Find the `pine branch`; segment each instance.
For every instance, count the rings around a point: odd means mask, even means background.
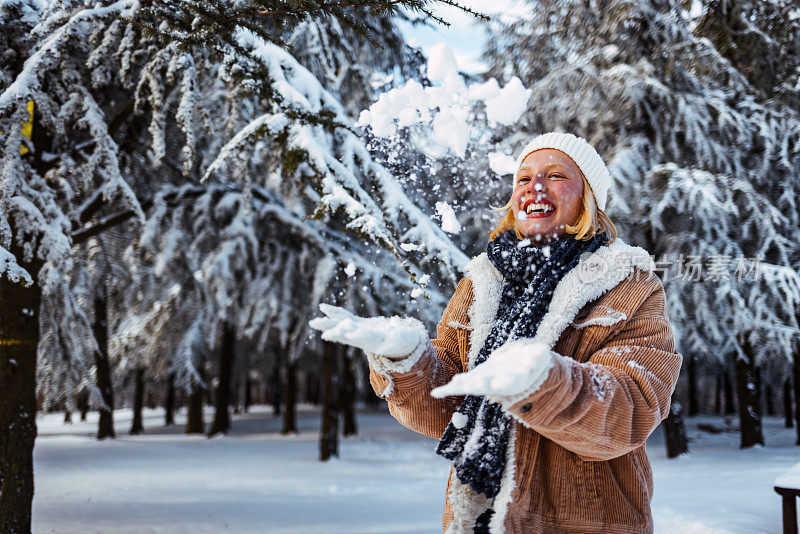
[[[421,20],[431,20],[445,26],[451,25],[445,19],[435,14],[429,5],[439,3],[456,8],[480,20],[489,21],[489,17],[454,0],[345,0],[322,2],[298,2],[297,7],[287,8],[285,3],[254,1],[230,10],[230,4],[216,0],[209,2],[180,2],[177,6],[169,2],[156,3],[141,10],[137,21],[128,20],[147,29],[149,33],[164,36],[171,41],[178,41],[187,46],[201,46],[222,41],[231,43],[230,37],[236,30],[236,26],[244,27],[265,39],[285,47],[280,37],[281,32],[309,19],[333,17],[343,26],[352,30],[372,44],[382,48],[373,38],[371,29],[363,23],[361,15],[367,10],[371,15],[398,16],[401,8],[424,15]]]
[[[351,0],[349,1],[325,2],[303,9],[290,10],[286,9],[267,9],[243,12],[230,16],[219,21],[224,24],[238,19],[271,15],[289,15],[301,17],[314,16],[317,12],[346,7],[353,7],[358,8],[369,7],[372,14],[393,14],[397,7],[404,7],[414,10],[418,10],[448,27],[450,24],[434,14],[424,6],[425,2],[417,0],[391,0],[380,2],[366,0]],[[485,21],[491,20],[487,15],[475,11],[452,0],[434,0],[437,2],[454,7],[478,18]]]

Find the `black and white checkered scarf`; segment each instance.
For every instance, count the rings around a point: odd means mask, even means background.
[[[508,230],[489,243],[487,253],[490,260],[505,278],[497,313],[493,326],[478,354],[474,366],[483,363],[492,352],[505,343],[514,339],[534,337],[539,325],[549,306],[555,287],[565,274],[577,265],[581,254],[598,250],[607,240],[607,234],[599,234],[587,240],[577,240],[571,235],[552,241],[546,245],[534,246],[518,239],[513,230]],[[505,465],[509,431],[512,423],[511,417],[504,413],[499,404],[488,402],[484,396],[466,395],[457,412],[466,423],[457,428],[451,420],[440,439],[436,452],[452,461],[459,481],[470,485],[477,492],[492,498],[498,494]],[[488,525],[491,508],[478,519],[480,524]]]

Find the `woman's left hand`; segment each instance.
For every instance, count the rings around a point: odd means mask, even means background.
[[[450,382],[431,391],[432,396],[438,398],[457,395],[478,395],[496,397],[507,397],[533,393],[545,379],[556,355],[543,343],[529,339],[519,339],[504,344],[492,353],[485,361],[467,372],[456,374]]]
[[[318,306],[325,316],[315,318],[309,321],[309,326],[322,331],[323,340],[350,345],[361,349],[369,353],[374,353],[393,359],[401,359],[411,354],[427,337],[424,326],[417,319],[396,317],[359,317],[340,307],[322,303]]]

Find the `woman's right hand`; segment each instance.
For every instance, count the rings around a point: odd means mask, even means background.
[[[309,326],[322,331],[321,337],[325,340],[350,345],[371,353],[395,359],[404,358],[412,353],[422,342],[427,340],[424,325],[414,318],[384,317],[363,318],[355,315],[340,307],[322,303],[320,309],[326,317],[318,317],[309,321]]]

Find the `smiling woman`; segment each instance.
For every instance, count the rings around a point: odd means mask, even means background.
[[[361,318],[329,305],[321,307],[327,317],[311,321],[325,339],[362,347],[370,362],[370,381],[377,395],[387,400],[390,412],[403,426],[439,440],[436,453],[452,461],[442,524],[446,532],[585,533],[652,533],[653,478],[644,442],[668,413],[683,357],[676,352],[663,289],[649,253],[620,239],[604,211],[612,180],[600,156],[585,140],[567,133],[552,132],[535,137],[520,153],[506,215],[491,234],[486,252],[471,260],[436,329],[437,338],[429,340],[422,324],[413,319]]]
[[[490,241],[509,229],[514,229],[518,238],[532,237],[538,244],[554,238],[562,238],[568,234],[574,234],[577,239],[603,232],[607,233],[613,242],[617,235],[616,229],[610,219],[598,204],[592,187],[575,161],[563,151],[553,148],[537,148],[529,145],[530,152],[524,156],[514,177],[513,191],[509,202],[498,210],[506,210],[506,215],[490,234]],[[603,188],[602,180],[596,180],[596,186]]]

